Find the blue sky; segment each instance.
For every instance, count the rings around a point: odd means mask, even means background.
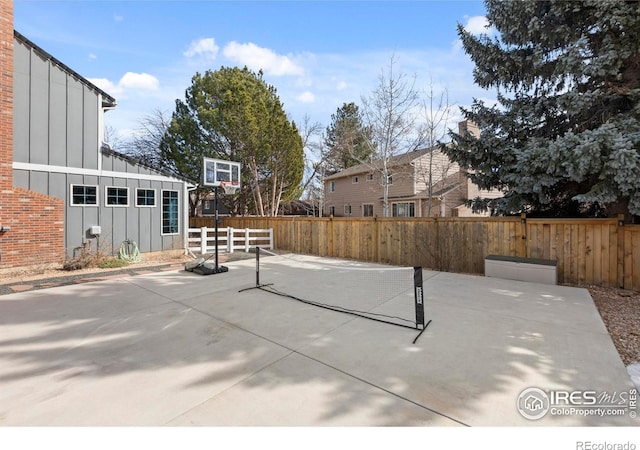
[[[360,102],[361,97],[370,95],[393,55],[397,71],[416,77],[416,88],[427,89],[432,82],[435,94],[447,89],[450,105],[469,105],[474,97],[491,100],[494,96],[473,85],[473,65],[459,44],[456,27],[459,23],[476,33],[483,32],[485,8],[481,1],[446,1],[426,0],[404,1],[161,1],[33,1],[15,0],[14,27],[33,42],[116,98],[119,106],[106,114],[106,124],[125,137],[138,127],[139,120],[157,110],[172,113],[176,98],[182,99],[194,73],[218,69],[222,66],[247,66],[256,71],[263,68],[266,81],[275,87],[290,118],[301,124],[305,115],[326,127],[330,123],[332,114],[345,102]]]

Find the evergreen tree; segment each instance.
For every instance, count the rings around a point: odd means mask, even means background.
[[[331,123],[326,130],[325,140],[326,154],[324,160],[327,175],[333,174],[352,166],[370,161],[373,151],[371,143],[371,130],[363,125],[362,118],[358,107],[354,102],[343,104],[331,118]]]
[[[162,157],[175,173],[198,181],[201,176],[203,157],[211,157],[241,162],[243,167],[242,191],[232,199],[231,209],[238,213],[252,212],[258,215],[276,215],[281,201],[290,199],[299,195],[304,167],[304,157],[301,138],[295,124],[288,120],[274,88],[263,81],[261,72],[256,74],[248,69],[222,67],[218,70],[195,75],[185,95],[185,101],[177,100],[171,122],[161,144]]]
[[[619,0],[547,1],[511,1],[485,0],[488,21],[499,33],[499,37],[475,36],[457,26],[464,48],[475,64],[474,78],[479,87],[498,89],[499,106],[490,107],[475,99],[470,109],[462,109],[466,118],[478,124],[481,130],[480,140],[469,135],[451,134],[455,145],[442,148],[451,158],[470,171],[470,178],[482,188],[505,189],[505,197],[492,203],[477,201],[475,207],[489,206],[501,214],[525,211],[557,216],[594,215],[603,210],[608,214],[640,215],[640,2]]]

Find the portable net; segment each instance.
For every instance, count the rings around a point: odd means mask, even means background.
[[[422,267],[392,267],[347,261],[338,262],[321,258],[302,255],[280,255],[258,248],[256,252],[256,283],[255,288],[307,304],[375,321],[417,330],[425,330],[423,297]]]

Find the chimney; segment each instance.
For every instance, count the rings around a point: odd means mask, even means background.
[[[462,135],[469,134],[477,138],[480,138],[480,130],[477,124],[469,120],[464,120],[466,121],[459,122],[458,126],[459,130],[458,134]]]

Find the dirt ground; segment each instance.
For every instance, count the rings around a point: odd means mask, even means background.
[[[630,364],[640,362],[640,292],[618,289],[589,286],[588,289],[595,303],[625,366]],[[120,270],[123,268],[105,269],[92,267],[71,271],[62,270],[62,265],[37,265],[33,266],[0,270],[0,285],[3,285],[59,277],[67,275],[74,276],[98,273],[103,275]],[[126,266],[131,269],[141,269],[162,264],[174,264],[178,266],[192,259],[181,251],[161,252],[143,255],[142,261]],[[230,255],[221,254],[220,259],[221,263],[234,258]]]

